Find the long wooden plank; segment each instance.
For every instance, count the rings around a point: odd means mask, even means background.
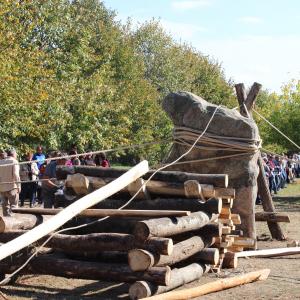
[[[144,174],[148,171],[148,161],[143,161],[118,178],[114,181],[99,189],[83,197],[70,205],[47,221],[29,231],[15,239],[1,246],[0,247],[0,260],[1,260],[13,254],[50,233],[56,230],[68,221],[77,215],[82,211],[98,203],[117,192]]]
[[[190,211],[163,210],[129,210],[123,209],[125,210],[111,209],[85,209],[76,216],[89,217],[103,217],[107,216],[130,217],[159,217],[186,216],[190,215]],[[31,214],[55,215],[62,211],[64,209],[54,209],[32,208],[16,208],[11,211],[18,213]]]
[[[245,251],[238,253],[237,254],[238,257],[273,257],[280,256],[295,255],[300,254],[300,247],[289,247],[287,248],[283,248],[265,249],[261,250]]]
[[[231,278],[227,278],[208,283],[192,288],[185,289],[181,290],[168,292],[160,295],[157,295],[142,299],[161,300],[182,300],[194,298],[203,295],[210,293],[219,291],[249,283],[260,280],[265,280],[269,277],[270,269],[262,269],[262,270],[251,272]]]

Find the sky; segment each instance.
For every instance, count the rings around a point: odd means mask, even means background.
[[[131,18],[134,23],[142,23],[153,18],[159,19],[165,30],[173,36],[175,40],[189,43],[205,55],[207,55],[221,63],[227,79],[232,79],[235,83],[242,82],[249,86],[255,81],[261,83],[266,90],[280,92],[282,86],[293,79],[300,79],[300,0],[151,0],[104,0],[105,6],[117,12],[117,19],[126,22],[127,18]]]

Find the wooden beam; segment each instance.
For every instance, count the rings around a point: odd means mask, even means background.
[[[219,291],[238,286],[256,281],[265,280],[269,277],[270,269],[264,269],[262,270],[256,271],[237,276],[230,278],[226,278],[201,285],[193,288],[183,289],[181,290],[168,292],[164,294],[153,296],[146,299],[153,300],[182,300],[194,298],[207,294]]]
[[[283,222],[290,223],[290,219],[288,215],[283,213],[269,212],[256,212],[255,215],[255,221],[259,221],[276,222]]]
[[[282,256],[295,255],[300,254],[300,247],[290,247],[286,248],[282,248],[266,249],[261,250],[245,251],[238,253],[238,257],[273,257]]]
[[[41,224],[17,238],[1,246],[0,247],[0,261],[5,258],[13,254],[50,233],[56,230],[82,211],[96,204],[112,195],[126,186],[144,174],[148,171],[148,161],[143,161],[118,178],[114,181],[100,189],[93,192],[83,197],[70,205],[62,211],[45,222]]]

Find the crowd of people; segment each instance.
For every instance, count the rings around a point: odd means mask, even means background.
[[[56,151],[45,154],[42,147],[38,146],[35,153],[27,152],[22,159],[23,163],[19,164],[16,149],[10,149],[6,151],[0,150],[0,196],[2,204],[3,215],[8,216],[12,214],[12,209],[19,206],[24,206],[26,200],[29,200],[29,206],[33,207],[39,204],[47,208],[52,208],[54,203],[55,193],[63,187],[56,179],[56,166],[61,165],[71,166],[76,165],[96,166],[106,168],[111,166],[104,152],[94,155],[91,153],[84,155],[77,155],[77,150],[76,146],[72,146],[71,150],[67,153]]]
[[[296,154],[290,155],[291,156],[283,155],[282,156],[267,154],[263,154],[263,163],[266,177],[269,183],[269,187],[271,194],[277,194],[280,189],[286,187],[286,184],[293,182],[295,178],[300,176],[300,155]]]

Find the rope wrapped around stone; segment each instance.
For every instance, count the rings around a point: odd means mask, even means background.
[[[207,150],[218,151],[222,150],[223,151],[237,152],[246,153],[254,153],[258,151],[261,147],[262,141],[261,139],[254,139],[235,137],[225,136],[221,136],[213,134],[206,132],[195,146],[195,148]],[[191,146],[199,136],[202,132],[202,131],[186,127],[180,127],[176,126],[173,131],[173,137],[175,143],[187,146]]]

